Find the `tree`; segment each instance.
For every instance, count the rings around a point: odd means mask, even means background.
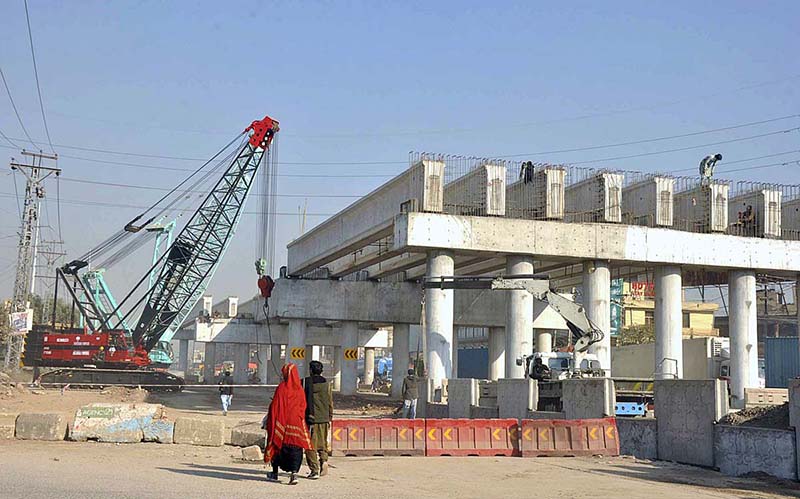
[[[623,328],[619,337],[618,346],[654,343],[655,339],[655,334],[654,325],[650,324],[646,324],[644,325],[634,325]]]

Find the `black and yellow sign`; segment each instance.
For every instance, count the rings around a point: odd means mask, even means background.
[[[350,349],[346,348],[345,350],[344,348],[344,359],[353,361],[358,359],[358,350],[359,349],[355,348]]]
[[[297,348],[291,348],[290,351],[290,358],[293,360],[304,360],[306,355],[306,349],[303,347],[299,347]]]

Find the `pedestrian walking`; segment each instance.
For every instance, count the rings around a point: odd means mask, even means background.
[[[308,431],[305,420],[307,403],[296,365],[289,363],[282,368],[282,379],[275,392],[264,425],[267,432],[267,442],[264,457],[266,463],[273,468],[267,474],[267,479],[271,481],[278,481],[278,468],[290,473],[289,485],[296,485],[296,475],[299,471],[302,463],[303,451],[312,449]]]
[[[218,383],[223,415],[226,416],[231,404],[234,391],[232,378],[230,371],[225,371],[222,378]]]
[[[404,378],[402,387],[403,405],[403,418],[415,419],[418,395],[418,380],[415,375],[413,369],[408,369],[408,375]]]
[[[310,429],[311,449],[306,451],[306,458],[310,471],[308,479],[316,479],[327,474],[328,470],[327,462],[330,452],[328,441],[333,413],[333,404],[332,385],[322,376],[323,366],[320,361],[311,361],[309,367],[312,375],[305,379],[305,389],[307,405],[306,414],[306,420]]]

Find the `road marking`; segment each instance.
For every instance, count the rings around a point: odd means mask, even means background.
[[[445,429],[443,434],[445,439],[448,440],[452,440],[452,435],[451,437],[452,429],[453,428],[449,428]]]
[[[540,439],[547,441],[548,439],[549,430],[548,428],[544,428],[539,431],[539,435]]]
[[[609,426],[608,428],[607,426],[605,433],[607,437],[608,438],[613,440],[614,438],[615,440],[615,433],[614,428],[613,426]]]
[[[399,438],[403,440],[406,440],[406,434],[408,430],[409,429],[404,428],[399,430]]]
[[[523,431],[523,438],[526,440],[531,441],[532,439],[532,429],[529,428]]]
[[[597,435],[598,428],[596,427],[594,427],[589,430],[588,434],[591,440],[597,440],[598,436]]]
[[[340,435],[342,430],[340,429],[342,428],[338,428],[333,431],[333,438],[338,441],[341,441],[341,437]]]
[[[356,428],[352,428],[349,433],[350,439],[355,439],[358,433],[358,429]]]
[[[344,349],[344,359],[347,360],[354,361],[352,360],[357,360],[358,356],[358,349],[356,348],[347,348],[349,349]]]
[[[500,435],[501,429],[499,428],[497,428],[492,431],[492,437],[496,440],[500,440]]]

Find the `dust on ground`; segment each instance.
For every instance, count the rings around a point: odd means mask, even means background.
[[[734,413],[730,413],[721,420],[720,423],[729,425],[781,429],[789,429],[789,403],[781,405],[763,406],[750,407]]]

